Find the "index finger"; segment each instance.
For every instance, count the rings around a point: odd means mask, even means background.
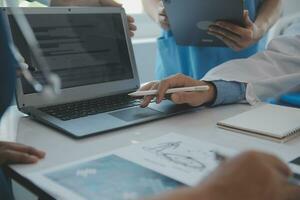
[[[145,84],[140,87],[138,91],[142,91],[149,90],[153,87],[152,86],[158,83],[158,81],[152,81],[154,82],[150,82]]]
[[[129,23],[134,23],[135,21],[135,20],[132,16],[128,15],[127,14],[127,19]]]
[[[171,76],[171,77],[164,80],[160,82],[159,87],[158,85],[157,103],[160,103],[163,99],[167,90],[171,88],[179,87],[184,86],[194,86],[194,84],[190,84],[186,81],[191,79],[181,74],[176,74],[178,75]]]
[[[225,29],[234,33],[239,34],[237,35],[242,35],[245,30],[243,27],[239,26],[229,22],[221,21],[219,21],[215,23],[215,25]]]

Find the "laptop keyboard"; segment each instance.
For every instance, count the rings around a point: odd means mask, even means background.
[[[140,100],[132,98],[127,95],[116,95],[118,96],[103,97],[95,99],[76,102],[41,108],[39,110],[64,121],[70,120],[97,114],[111,111],[126,108],[132,107],[140,105]]]

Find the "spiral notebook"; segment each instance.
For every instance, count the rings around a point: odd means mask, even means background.
[[[300,109],[282,106],[266,104],[259,107],[244,113],[240,114],[228,119],[218,122],[217,125],[220,128],[249,135],[284,143],[300,135]]]

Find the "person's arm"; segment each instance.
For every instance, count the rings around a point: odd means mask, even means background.
[[[146,12],[155,22],[158,21],[158,12],[159,14],[158,10],[160,2],[160,0],[142,0],[143,5]]]
[[[217,22],[209,28],[209,34],[215,36],[226,43],[229,47],[237,51],[240,51],[258,42],[267,32],[274,23],[278,20],[281,15],[282,11],[282,0],[264,0],[261,6],[256,19],[254,23],[249,16],[249,12],[247,11],[244,12],[244,21],[245,27],[241,27],[232,23],[224,21],[219,21]]]
[[[147,14],[151,17],[153,21],[161,26],[164,30],[168,30],[170,26],[168,20],[164,7],[161,0],[142,0],[144,8]]]
[[[299,83],[300,77],[300,35],[297,36],[279,37],[272,40],[265,51],[257,54],[246,59],[238,59],[227,62],[209,71],[203,78],[204,81],[210,81],[223,80],[247,83],[246,99],[248,103],[253,105],[260,101],[264,101],[271,97],[277,97],[278,95],[288,91]]]
[[[260,38],[264,36],[268,31],[276,22],[280,17],[282,14],[282,0],[264,0],[264,1],[261,7],[260,7],[258,15],[255,21],[255,24],[258,28],[258,38]]]
[[[39,160],[45,157],[45,153],[32,147],[21,144],[14,143],[10,142],[1,142],[0,140],[0,168],[2,165],[9,164],[17,164],[19,163],[24,164],[28,164],[35,163]]]
[[[181,74],[177,74],[179,75],[172,76],[162,81],[158,82],[152,82],[143,86],[140,90],[151,90],[156,89],[159,91],[157,97],[157,103],[161,102],[165,96],[167,89],[179,87],[187,87],[196,86],[207,85],[211,88],[207,91],[203,92],[182,92],[171,94],[170,99],[176,104],[188,104],[192,106],[198,106],[207,105],[212,107],[215,106],[227,104],[237,103],[243,100],[245,100],[246,84],[238,82],[226,81],[215,81],[207,82],[196,80]],[[155,96],[146,96],[140,107],[147,107],[154,97]]]
[[[209,176],[198,186],[189,188],[185,188],[174,191],[162,196],[152,199],[155,200],[242,200],[296,200],[300,199],[300,187],[289,183],[287,178],[291,177],[292,173],[288,167],[281,161],[277,158],[271,155],[257,152],[247,152],[237,156],[237,157],[225,161]]]
[[[244,83],[232,81],[225,81],[219,80],[221,81],[213,81],[211,82],[214,86],[216,90],[216,95],[215,99],[211,105],[210,106],[212,107],[221,105],[237,103],[242,101],[246,99],[245,97],[246,91],[246,84]]]

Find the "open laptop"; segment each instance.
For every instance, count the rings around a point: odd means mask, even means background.
[[[214,36],[207,34],[209,26],[215,22],[219,20],[228,21],[243,26],[243,22],[244,0],[163,0],[164,5],[168,18],[172,32],[178,45],[185,45],[205,47],[221,47],[226,46],[224,42]]]
[[[191,110],[187,105],[177,106],[168,100],[159,105],[153,103],[147,108],[141,109],[139,100],[131,98],[127,94],[137,90],[140,86],[131,40],[127,33],[127,18],[123,9],[119,8],[31,8],[23,10],[38,40],[46,59],[50,65],[52,71],[61,77],[62,84],[62,94],[54,100],[50,100],[35,92],[31,86],[21,76],[17,81],[17,103],[20,110],[41,122],[56,128],[76,138],[81,138],[132,125],[166,117]],[[40,73],[22,36],[12,16],[8,13],[13,38],[33,74],[38,80],[43,81]]]

